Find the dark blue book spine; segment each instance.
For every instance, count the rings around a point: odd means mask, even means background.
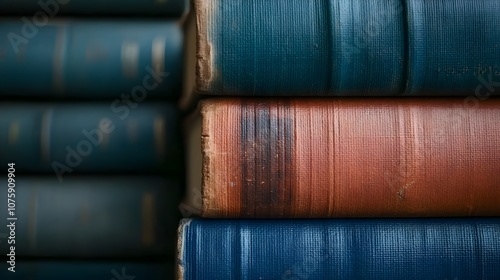
[[[177,125],[177,110],[174,105],[159,105],[117,102],[104,103],[43,105],[28,103],[0,103],[0,160],[1,164],[15,163],[17,172],[48,172],[54,174],[61,180],[68,174],[95,172],[162,172],[176,174],[182,167],[182,156],[180,146],[180,136]]]
[[[155,177],[75,177],[67,178],[61,183],[54,177],[36,177],[28,178],[18,175],[15,179],[14,196],[9,198],[9,203],[14,203],[13,210],[8,210],[7,203],[1,203],[0,216],[10,227],[3,225],[0,231],[0,247],[2,254],[1,259],[10,258],[10,251],[18,260],[26,257],[90,258],[115,257],[121,258],[142,257],[173,257],[175,252],[175,236],[179,218],[177,207],[180,192],[178,182]],[[8,201],[8,191],[0,192],[0,201]]]
[[[9,15],[16,14],[29,15],[35,17],[50,17],[72,15],[82,15],[93,16],[97,15],[104,16],[165,16],[178,17],[184,14],[187,10],[189,1],[185,0],[111,0],[107,1],[91,0],[10,0],[0,0],[0,15]]]
[[[16,263],[14,270],[16,272],[8,271],[8,264],[4,263],[0,263],[0,279],[11,280],[84,280],[99,279],[114,280],[162,280],[173,279],[175,274],[173,265],[169,263],[127,262],[122,262],[64,261],[21,261]]]
[[[208,94],[264,96],[327,96],[468,95],[480,100],[500,93],[500,1],[490,0],[302,0],[196,0],[198,23],[198,89]]]
[[[171,21],[143,21],[133,20],[99,21],[95,20],[81,21],[31,21],[19,18],[0,21],[0,96],[17,97],[21,96],[40,97],[95,99],[129,98],[136,101],[142,101],[148,98],[175,98],[180,94],[181,86],[183,37],[179,24]]]
[[[178,269],[180,275],[179,279],[362,279],[487,279],[496,280],[500,275],[500,219],[431,219],[307,220],[183,220],[179,228]]]

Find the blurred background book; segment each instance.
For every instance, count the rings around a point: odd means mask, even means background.
[[[181,216],[178,205],[184,191],[184,150],[180,122],[183,116],[181,107],[188,108],[192,101],[179,101],[185,90],[184,79],[186,70],[194,72],[194,67],[186,67],[185,32],[191,8],[188,0],[164,0],[90,1],[72,0],[22,1],[0,0],[0,159],[3,177],[8,178],[8,186],[1,193],[0,219],[13,226],[0,228],[0,279],[173,279],[176,248],[176,231]]]

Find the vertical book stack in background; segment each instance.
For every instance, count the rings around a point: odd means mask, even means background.
[[[8,163],[16,170],[8,175],[13,191],[1,187],[0,232],[0,279],[170,279],[174,274],[176,230],[180,215],[177,206],[183,182],[182,144],[178,124],[179,114],[176,104],[182,89],[184,37],[182,27],[189,5],[185,0],[108,1],[60,0],[20,1],[0,0],[0,156],[3,178],[7,177]],[[4,228],[7,217],[16,218],[14,228]]]
[[[189,189],[181,208],[202,218],[184,219],[179,226],[177,279],[499,279],[500,268],[500,101],[496,96],[500,91],[500,1],[493,0],[197,0],[195,6],[197,29],[197,91],[210,96],[200,103],[201,119],[194,117],[190,139]],[[202,157],[202,166],[196,166],[194,158]],[[196,138],[201,136],[201,147],[196,147]],[[194,178],[201,168],[202,178]]]

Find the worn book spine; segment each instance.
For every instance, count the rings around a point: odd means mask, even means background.
[[[181,27],[177,22],[171,21],[129,19],[125,20],[53,20],[34,23],[22,18],[8,18],[0,20],[0,72],[3,84],[0,88],[0,96],[77,99],[129,99],[135,102],[143,101],[149,98],[163,98],[174,100],[179,96],[181,89],[183,42]]]
[[[0,246],[3,258],[10,258],[5,255],[12,251],[18,260],[28,257],[75,258],[85,259],[92,258],[114,258],[173,257],[175,252],[175,238],[179,215],[177,207],[180,191],[179,180],[169,180],[158,177],[139,176],[101,177],[69,176],[61,182],[54,176],[36,177],[16,176],[14,192],[0,192],[0,199],[6,203],[0,210],[0,216],[9,226],[3,226],[1,231]],[[13,209],[8,210],[7,202],[14,204]]]
[[[126,102],[116,100],[115,102],[89,103],[0,103],[0,160],[2,164],[15,163],[17,172],[35,172],[52,173],[60,179],[69,174],[81,173],[130,172],[177,174],[183,168],[179,129],[177,124],[178,112],[174,105]]]
[[[187,10],[189,1],[185,0],[124,0],[120,1],[114,0],[109,1],[89,0],[0,0],[0,15],[13,15],[13,14],[29,16],[28,19],[34,18],[41,19],[50,17],[74,15],[79,16],[152,16],[158,16],[181,17]]]
[[[418,96],[471,95],[478,99],[500,94],[500,57],[498,53],[500,42],[500,1],[490,0],[305,0],[196,0],[198,55],[197,87],[203,93],[219,95],[271,96]]]
[[[499,218],[489,219],[366,219],[280,220],[217,220],[203,219],[183,220],[179,228],[178,263],[178,279],[186,280],[197,279],[240,279],[243,274],[246,279],[427,279],[439,280],[446,279],[475,279],[496,280],[500,274],[500,222]]]
[[[201,212],[203,217],[288,218],[364,217],[489,216],[500,216],[500,169],[500,99],[491,99],[472,106],[461,99],[242,99],[206,99],[201,107],[202,123],[203,178]]]

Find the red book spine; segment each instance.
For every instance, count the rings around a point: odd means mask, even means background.
[[[201,212],[203,217],[288,218],[366,217],[415,217],[500,216],[500,100],[496,99],[481,102],[476,106],[468,106],[460,99],[208,99],[202,104],[203,200]]]

